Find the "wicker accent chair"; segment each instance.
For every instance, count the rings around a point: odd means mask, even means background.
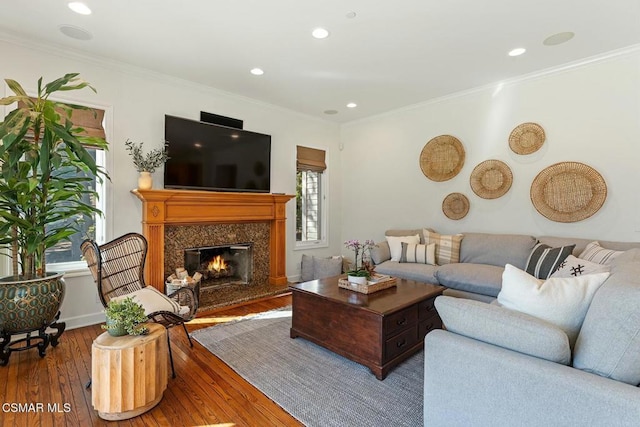
[[[184,287],[167,296],[146,285],[144,278],[144,267],[146,259],[148,243],[145,237],[137,233],[129,233],[102,245],[97,245],[93,240],[85,240],[81,246],[81,250],[95,281],[102,304],[106,307],[111,299],[131,295],[134,299],[142,304],[149,320],[164,325],[167,329],[181,324],[192,348],[193,344],[184,323],[194,318],[198,307],[198,289]],[[167,333],[168,346],[173,378],[176,378],[169,336]]]

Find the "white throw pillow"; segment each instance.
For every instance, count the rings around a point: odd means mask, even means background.
[[[402,242],[413,244],[420,244],[420,238],[419,234],[410,236],[385,236],[390,248],[391,257],[391,261],[396,261],[397,263],[400,259],[402,250]]]
[[[565,260],[561,262],[557,269],[549,278],[565,278],[576,277],[589,274],[601,273],[610,271],[610,267],[606,265],[595,263],[569,255]]]
[[[602,284],[609,276],[609,272],[598,273],[569,278],[550,278],[546,280],[538,279],[523,271],[507,263],[503,275],[502,288],[496,300],[504,307],[525,313],[553,324],[565,331],[572,348],[576,340],[585,316],[594,294]]]
[[[111,298],[111,300],[120,301],[128,297],[130,297],[136,302],[142,305],[145,311],[145,315],[148,315],[154,312],[161,311],[166,311],[182,315],[189,312],[189,307],[182,306],[170,298],[156,290],[155,288],[148,286],[144,288],[122,296]]]

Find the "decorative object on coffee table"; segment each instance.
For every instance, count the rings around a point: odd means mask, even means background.
[[[517,154],[524,155],[531,154],[540,149],[545,141],[546,137],[544,130],[538,123],[526,122],[515,127],[512,131],[509,137],[509,145],[512,151]]]
[[[362,242],[355,239],[344,241],[345,246],[349,249],[353,250],[355,254],[354,266],[347,273],[347,277],[350,282],[362,285],[366,285],[373,272],[373,266],[370,260],[370,254],[371,248],[375,247],[376,245],[374,241],[368,239]],[[366,252],[369,251],[369,256],[367,257]]]
[[[370,280],[366,280],[363,282],[354,281],[351,279],[340,278],[337,285],[341,288],[346,289],[365,294],[370,294],[385,289],[396,286],[396,278],[383,275],[374,274]]]
[[[470,177],[470,185],[475,194],[484,199],[493,199],[498,198],[506,194],[512,185],[513,177],[512,171],[507,164],[499,160],[492,159],[479,163],[473,170]]]
[[[470,204],[468,198],[464,194],[460,193],[451,193],[444,198],[442,205],[442,209],[445,215],[450,219],[454,220],[458,220],[464,218],[467,214],[469,210]]]
[[[420,166],[423,173],[427,178],[438,182],[450,180],[458,174],[464,165],[465,157],[465,151],[461,142],[453,136],[449,135],[440,135],[430,140],[424,147],[420,156]]]
[[[581,221],[595,214],[603,205],[607,196],[607,186],[602,176],[593,168],[585,164],[577,162],[561,162],[550,166],[541,171],[534,179],[531,186],[530,194],[531,200],[535,208],[540,214],[553,221],[567,223]]]

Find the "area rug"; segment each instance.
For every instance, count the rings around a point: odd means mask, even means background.
[[[333,353],[301,338],[291,339],[289,333],[291,322],[291,308],[272,311],[233,323],[214,326],[196,331],[191,335],[199,342],[244,378],[306,426],[422,426],[423,390],[423,352],[418,353],[392,370],[384,381],[378,381],[368,368]]]

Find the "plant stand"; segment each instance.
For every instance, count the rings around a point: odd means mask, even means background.
[[[51,324],[45,325],[40,328],[35,330],[10,333],[4,330],[0,331],[0,366],[7,366],[11,353],[17,351],[22,351],[37,347],[39,352],[40,357],[45,357],[47,346],[57,347],[60,337],[64,331],[66,326],[65,322],[58,322],[60,315],[59,310]],[[11,337],[15,335],[21,335],[26,333],[26,337],[11,341]],[[56,333],[46,333],[48,328],[56,329]],[[37,337],[31,334],[37,331]]]

